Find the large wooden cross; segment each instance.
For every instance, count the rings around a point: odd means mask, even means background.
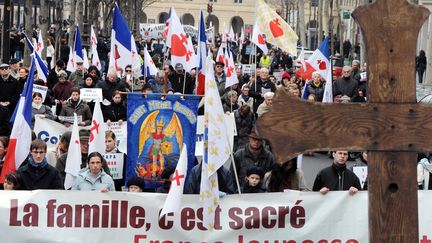
[[[358,7],[352,14],[361,26],[366,42],[368,61],[368,74],[369,84],[368,103],[360,104],[325,104],[302,101],[283,92],[278,94],[274,101],[272,110],[258,120],[257,127],[260,135],[270,140],[278,162],[282,162],[289,158],[306,151],[343,149],[350,150],[368,150],[369,225],[370,243],[390,243],[397,242],[412,243],[419,242],[418,227],[417,172],[417,151],[432,151],[432,107],[416,104],[415,55],[418,32],[430,13],[426,8],[409,3],[405,0],[376,0],[374,3]]]

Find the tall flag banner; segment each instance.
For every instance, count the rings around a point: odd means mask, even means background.
[[[84,57],[82,45],[81,40],[80,30],[78,24],[76,27],[75,40],[74,39],[73,55],[74,53],[73,58],[75,63],[81,62],[84,63]]]
[[[332,72],[330,60],[330,56],[329,41],[327,36],[320,45],[318,49],[316,49],[314,53],[309,57],[308,62],[314,70],[319,72],[322,77],[326,79],[326,84],[324,90],[323,103],[333,103],[332,84]]]
[[[176,95],[167,95],[163,100],[161,94],[147,94],[146,98],[139,94],[128,93],[127,107],[128,116],[127,133],[127,150],[126,179],[136,176],[142,177],[146,183],[146,187],[151,188],[155,188],[163,185],[165,181],[160,177],[166,168],[175,168],[182,150],[182,145],[186,143],[187,149],[188,170],[192,169],[195,159],[195,148],[198,104],[201,97],[193,95],[187,95],[183,97]]]
[[[91,43],[91,51],[92,53],[91,64],[95,66],[100,70],[102,69],[101,62],[99,58],[99,56],[97,50],[97,38],[93,28],[93,26],[91,26],[91,35],[90,39]]]
[[[30,40],[24,32],[24,36],[31,53],[33,53],[31,55],[35,57],[36,62],[35,67],[38,74],[38,78],[43,80],[46,84],[49,71],[47,66],[45,63],[42,59],[40,55],[36,52],[34,47]]]
[[[72,129],[71,140],[69,146],[68,151],[65,168],[66,176],[65,175],[64,187],[66,190],[72,187],[76,178],[78,175],[80,170],[81,160],[81,151],[79,134],[78,119],[76,113],[74,113],[74,121]]]
[[[88,57],[87,51],[84,47],[82,50],[83,56],[83,65],[87,70],[90,66],[90,65]]]
[[[302,91],[301,98],[301,99],[306,100],[308,99],[309,95],[308,87],[308,83],[305,83],[305,85]]]
[[[302,46],[301,51],[298,57],[297,61],[300,62],[302,67],[303,71],[306,71],[307,69],[305,58],[304,56],[305,56],[304,52],[304,48]]]
[[[204,226],[208,229],[213,229],[215,213],[219,203],[219,192],[217,180],[217,170],[229,159],[231,152],[231,148],[229,144],[227,131],[222,104],[214,76],[214,72],[211,58],[208,56],[206,66],[206,74],[205,119],[207,122],[207,130],[208,134],[207,143],[207,157],[202,166],[202,172],[200,197],[204,202],[204,213],[203,220]]]
[[[266,41],[263,35],[263,32],[261,31],[259,26],[257,22],[256,22],[254,26],[251,40],[255,45],[261,49],[264,54],[266,54],[268,53],[268,49],[266,43]]]
[[[205,32],[205,26],[204,21],[203,12],[201,9],[200,16],[200,23],[199,28],[197,56],[198,56],[198,60],[199,64],[197,70],[197,94],[200,95],[204,95],[205,83],[205,67],[207,55],[207,44],[206,46],[207,38]]]
[[[35,51],[37,52],[39,56],[42,56],[42,52],[44,48],[43,38],[42,37],[42,33],[40,29],[38,32],[38,39],[37,39]]]
[[[131,47],[132,61],[131,66],[132,64],[132,70],[137,71],[141,70],[142,63],[141,62],[140,55],[139,55],[137,47],[133,35],[131,35]]]
[[[239,49],[241,50],[243,47],[244,41],[245,43],[245,37],[244,30],[242,27],[240,36],[239,41]]]
[[[116,2],[114,6],[113,21],[111,36],[111,49],[110,54],[109,69],[114,69],[118,71],[120,68],[124,69],[126,65],[132,64],[132,38],[133,38],[125,20],[122,15]]]
[[[235,84],[239,83],[239,82],[236,71],[235,70],[235,66],[234,62],[233,55],[229,47],[227,45],[227,48],[225,52],[225,63],[224,70],[226,75],[226,79],[225,88],[227,88]]]
[[[196,68],[198,65],[198,58],[196,54],[195,53],[194,48],[193,46],[191,37],[189,35],[188,40],[188,50],[192,50],[188,53],[190,53],[190,60],[187,67],[185,67],[185,70],[189,72],[194,68]]]
[[[156,75],[158,71],[158,70],[153,61],[147,49],[148,48],[144,48],[144,67],[146,71],[147,76],[152,75]]]
[[[13,124],[12,132],[9,138],[9,143],[0,177],[0,183],[3,183],[7,174],[15,172],[16,170],[26,158],[29,154],[32,137],[32,131],[31,127],[32,123],[32,95],[36,62],[36,61],[33,55],[31,66],[27,80],[19,101],[11,121]]]
[[[171,16],[171,12],[174,11],[174,12],[176,11],[172,8],[170,8],[168,15],[168,17],[165,23],[165,27],[163,31],[163,36],[166,40],[165,41],[165,45],[170,48],[171,46],[171,38],[168,38],[169,28],[169,24]]]
[[[76,69],[76,67],[74,59],[73,48],[70,48],[69,57],[68,62],[66,68],[67,71],[74,72]]]
[[[218,52],[215,60],[218,62],[222,62],[225,63],[225,56],[224,47],[221,46],[223,45],[221,45],[218,50]]]
[[[187,145],[183,144],[182,150],[175,170],[171,181],[171,185],[162,210],[160,214],[160,218],[166,214],[171,212],[178,213],[180,210],[182,199],[184,186],[187,175],[188,160],[187,159]]]
[[[89,153],[94,152],[98,152],[102,154],[106,153],[105,152],[105,132],[108,130],[106,125],[104,121],[104,118],[102,112],[100,102],[102,101],[98,100],[97,100],[94,107],[92,120],[90,130],[89,146],[88,151]]]
[[[238,41],[237,40],[236,34],[234,33],[232,25],[230,27],[229,36],[229,40],[233,41],[234,42]]]
[[[169,23],[169,28],[167,38],[171,41],[166,45],[171,48],[171,63],[174,67],[178,63],[182,64],[185,70],[192,65],[192,55],[194,54],[194,50],[189,48],[189,41],[187,37],[183,27],[174,9],[172,7]]]
[[[282,18],[279,14],[278,14],[265,3],[264,0],[257,0],[256,16],[256,20],[262,32],[266,37],[266,41],[289,53],[293,55],[297,55],[297,47],[298,37],[292,29]]]

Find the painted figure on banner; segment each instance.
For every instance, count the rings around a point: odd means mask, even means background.
[[[126,180],[135,176],[143,178],[145,182],[146,188],[151,189],[157,188],[163,185],[165,181],[163,177],[164,171],[170,168],[175,168],[182,150],[183,142],[188,146],[188,169],[193,169],[195,158],[195,151],[197,115],[199,96],[188,95],[185,99],[178,95],[168,95],[161,100],[161,94],[147,94],[145,98],[138,94],[128,94],[128,138],[126,170]]]
[[[140,158],[147,162],[144,170],[137,170],[140,176],[153,178],[160,177],[165,167],[170,159],[177,159],[179,153],[174,153],[173,145],[175,146],[177,151],[181,151],[183,137],[181,124],[176,113],[174,112],[169,123],[165,127],[166,121],[162,115],[158,120],[157,118],[160,112],[158,109],[146,117],[141,126],[140,133],[139,147],[140,149]]]

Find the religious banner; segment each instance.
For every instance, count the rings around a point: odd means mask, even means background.
[[[324,196],[316,192],[261,193],[257,194],[228,195],[222,198],[216,214],[215,227],[211,232],[202,226],[202,206],[197,195],[184,195],[179,212],[159,218],[159,213],[166,198],[166,194],[117,192],[97,193],[89,191],[63,191],[38,190],[34,191],[0,191],[0,227],[3,238],[15,243],[40,242],[48,243],[55,242],[98,242],[111,243],[118,242],[143,243],[147,242],[172,243],[222,242],[227,243],[325,243],[368,243],[368,201],[367,192],[360,192],[350,197],[347,192],[330,192]],[[429,212],[432,204],[432,191],[419,191],[419,207],[420,243],[430,242],[432,238],[430,227],[432,223],[432,216]]]
[[[107,163],[111,175],[113,179],[122,179],[123,177],[124,159],[124,154],[122,153],[108,153],[103,155]]]
[[[195,148],[198,104],[200,96],[190,95],[184,96],[176,95],[168,95],[163,100],[160,94],[148,94],[146,98],[139,94],[132,94],[128,93],[128,133],[127,143],[128,153],[126,179],[136,176],[142,177],[146,182],[146,187],[153,188],[160,186],[165,182],[161,177],[165,168],[174,169],[179,157],[183,142],[188,146],[188,171],[193,167],[195,159]]]

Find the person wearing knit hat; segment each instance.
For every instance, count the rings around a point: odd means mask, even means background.
[[[242,190],[242,193],[261,193],[265,192],[261,187],[261,182],[264,176],[264,170],[259,167],[255,166],[251,166],[247,171],[246,176],[246,182],[243,186],[241,190]]]
[[[131,192],[143,192],[145,188],[145,183],[143,179],[140,177],[136,176],[131,178],[127,181],[128,191]]]

